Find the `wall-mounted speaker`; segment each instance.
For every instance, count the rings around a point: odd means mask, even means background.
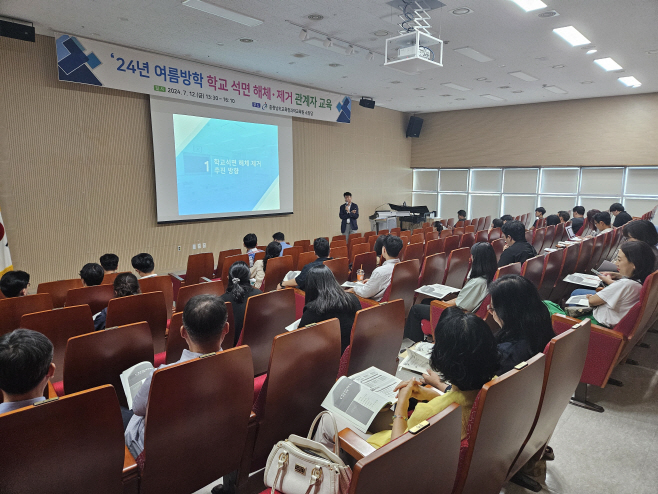
[[[375,106],[375,102],[374,100],[370,98],[362,97],[359,103],[359,105],[366,108],[373,109]]]
[[[22,40],[26,41],[35,42],[35,27],[27,25],[3,20],[0,20],[0,36]]]
[[[411,116],[409,120],[406,132],[406,137],[414,137],[419,138],[423,122],[423,119],[415,116]]]

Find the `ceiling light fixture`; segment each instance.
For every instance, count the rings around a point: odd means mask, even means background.
[[[521,93],[524,91],[520,90],[514,90],[516,91],[512,91],[512,93],[518,93],[516,94]]]
[[[366,60],[371,61],[374,59],[374,54],[371,52],[369,52],[366,57]]]
[[[649,50],[648,49],[647,54],[651,55],[658,54],[658,49],[651,49],[653,50]]]
[[[536,81],[539,79],[535,77],[521,71],[514,71],[516,72],[511,72],[507,74],[516,77],[520,79],[529,82]]]
[[[458,15],[456,16],[469,14],[473,12],[473,10],[467,7],[464,7],[460,8],[456,8],[450,11],[453,15]]]
[[[313,21],[318,21],[323,19],[324,18],[322,15],[318,14],[311,14],[307,16],[308,18],[309,19]]]
[[[469,47],[464,47],[462,48],[454,49],[454,51],[479,62],[486,62],[493,61],[494,59],[481,53],[474,49]]]
[[[632,76],[625,76],[627,77],[622,77],[618,78],[619,81],[628,87],[635,88],[639,87],[642,85],[639,80]]]
[[[504,99],[494,95],[488,94],[484,94],[480,96],[494,101],[505,101]]]
[[[383,30],[378,30],[372,33],[376,36],[377,36],[381,37],[390,35],[389,34],[389,31]]]
[[[329,48],[329,47],[333,46],[333,42],[331,38],[326,38],[326,39],[323,43],[323,44],[325,48]]]
[[[545,3],[540,0],[511,0],[520,7],[526,12],[528,12],[548,7]]]
[[[560,15],[557,11],[553,10],[549,10],[551,11],[546,11],[539,14],[538,13],[538,17],[543,18],[548,18],[558,16]]]
[[[587,53],[588,55],[596,53],[599,50],[593,49],[589,49],[586,51],[586,55]]]
[[[478,81],[485,81],[488,79],[485,77],[481,77],[476,79]]]
[[[240,38],[239,41],[245,43],[251,43],[255,40],[248,38]]]
[[[440,85],[461,91],[468,91],[472,89],[453,83],[443,83]]]
[[[573,46],[579,46],[591,44],[590,40],[589,40],[581,33],[577,29],[572,26],[565,27],[553,29],[553,32],[557,34],[570,44]]]
[[[559,64],[560,65],[555,65],[551,67],[554,69],[560,69],[565,67],[565,65]]]
[[[463,101],[467,98],[457,98],[454,100],[459,101]]]
[[[331,63],[327,65],[329,65],[329,66],[334,68],[342,66],[341,64],[335,63]]]
[[[556,86],[552,85],[545,85],[542,87],[547,90],[557,94],[568,94],[568,92]]]
[[[402,82],[400,81],[394,80],[396,81],[392,81],[389,83],[394,84],[398,84]]]
[[[594,82],[592,81],[582,81],[581,84],[591,84]]]
[[[416,90],[421,91],[427,89],[423,87],[417,87],[413,89]]]
[[[608,71],[621,70],[622,68],[619,64],[612,59],[613,58],[607,57],[609,58],[603,58],[594,60],[594,62],[605,70]]]
[[[304,29],[302,29],[299,35],[300,40],[304,41],[305,40],[308,38],[308,31]]]
[[[228,20],[242,24],[251,27],[257,26],[263,23],[263,21],[237,12],[232,10],[199,0],[186,0],[181,3],[184,5],[206,13],[218,16]]]

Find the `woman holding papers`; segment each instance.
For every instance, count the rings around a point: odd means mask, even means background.
[[[492,246],[487,242],[479,242],[471,247],[472,265],[467,281],[454,302],[456,306],[468,312],[473,312],[477,311],[488,292],[487,287],[492,281],[497,270],[497,262],[495,253]],[[430,319],[430,299],[425,299],[423,303],[414,305],[411,309],[405,325],[405,337],[417,342],[422,340],[424,336],[421,327],[421,321]]]
[[[435,390],[423,387],[421,383],[415,379],[401,382],[396,389],[399,393],[394,417],[392,430],[382,431],[372,435],[368,440],[371,445],[378,448],[402,435],[410,428],[440,412],[454,402],[462,406],[462,439],[466,438],[466,430],[473,403],[482,386],[493,378],[498,367],[498,356],[496,342],[491,331],[486,323],[475,315],[453,307],[443,311],[435,330],[435,343],[430,359],[430,365],[446,381],[450,382],[452,386],[444,395]],[[412,415],[408,417],[410,397],[424,403],[418,403]]]

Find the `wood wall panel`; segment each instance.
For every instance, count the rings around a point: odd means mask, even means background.
[[[590,166],[613,165],[658,165],[658,93],[509,106],[423,114],[424,121],[421,137],[413,141],[411,163],[414,168],[432,168],[526,166]]]
[[[337,214],[344,190],[350,190],[361,210],[360,231],[369,230],[368,215],[383,202],[411,202],[411,141],[403,136],[408,115],[381,108],[370,110],[355,105],[352,109],[353,123],[348,125],[293,118],[294,176],[294,215],[256,218],[206,221],[158,225],[156,221],[154,172],[149,102],[145,95],[57,81],[54,38],[38,36],[35,44],[0,37],[0,201],[15,268],[30,272],[33,290],[39,282],[75,277],[84,263],[95,262],[106,251],[120,255],[120,270],[129,270],[132,255],[145,251],[154,255],[157,273],[184,268],[193,243],[207,243],[206,250],[217,254],[220,250],[241,247],[243,235],[253,231],[264,245],[275,231],[283,231],[290,241],[339,234],[340,223]]]

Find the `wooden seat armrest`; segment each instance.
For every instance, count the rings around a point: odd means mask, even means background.
[[[305,292],[299,288],[298,287],[294,287],[293,289],[296,295],[298,295],[305,298]]]
[[[348,454],[356,460],[358,461],[362,458],[377,450],[349,428],[345,428],[339,432],[340,447]]]
[[[591,323],[590,332],[592,333],[596,333],[614,338],[616,339],[627,340],[627,336],[622,333],[612,329],[597,325]]]
[[[169,275],[170,276],[175,279],[182,283],[185,280],[182,277],[177,274],[173,273],[168,273]]]
[[[432,306],[436,306],[444,310],[448,308],[456,305],[456,297],[455,299],[446,301],[442,300],[433,300],[431,303]]]
[[[126,445],[125,448],[124,456],[123,475],[124,478],[133,474],[137,474],[137,465],[135,460]]]
[[[211,282],[212,280],[206,277],[200,277],[200,281],[204,283]]]
[[[361,297],[357,295],[357,297],[360,303],[362,303],[362,307],[364,302],[366,306],[374,306],[379,305],[379,302],[376,301],[372,299],[364,298]]]

